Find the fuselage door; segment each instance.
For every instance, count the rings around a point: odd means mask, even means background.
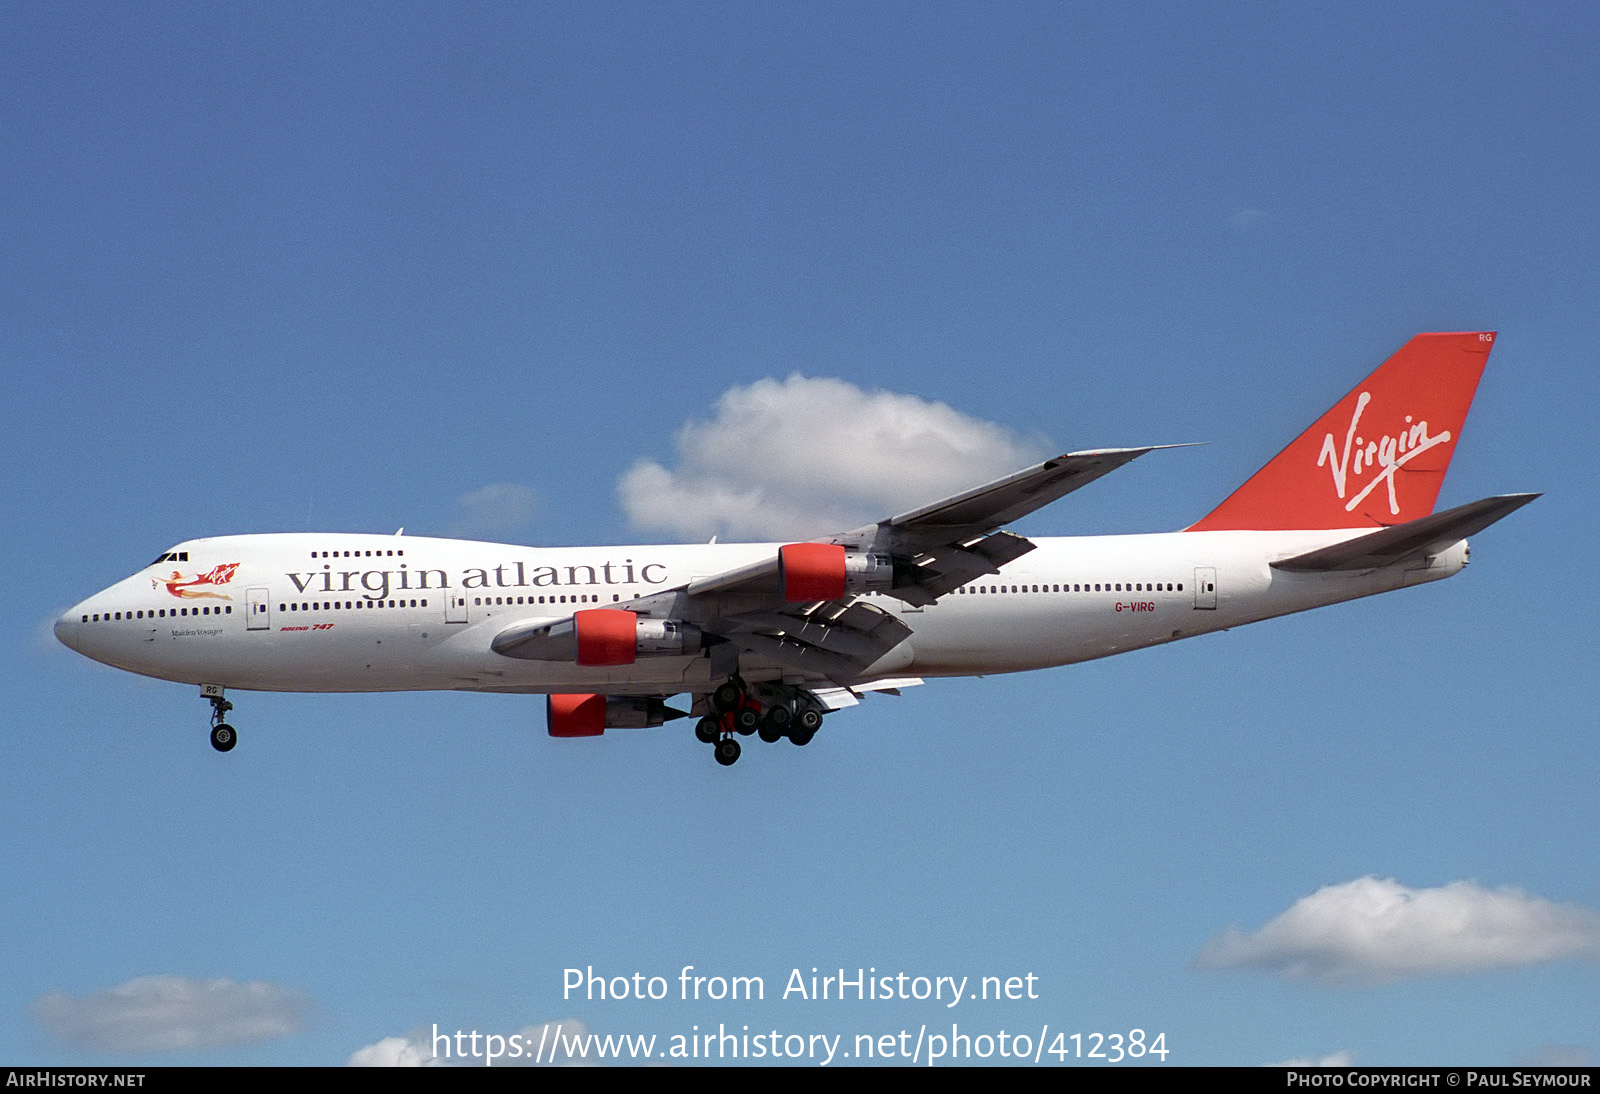
[[[1216,582],[1216,570],[1212,567],[1195,567],[1194,597],[1194,609],[1213,610],[1217,608]]]
[[[445,623],[468,623],[468,599],[463,592],[447,591],[445,597],[446,602],[445,617]]]
[[[246,618],[248,630],[270,630],[270,589],[263,587],[247,588]]]

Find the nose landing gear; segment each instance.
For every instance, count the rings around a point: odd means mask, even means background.
[[[227,712],[233,709],[233,704],[224,697],[225,689],[219,685],[201,685],[201,696],[208,700],[212,707],[211,721],[212,725],[210,736],[212,746],[219,752],[230,752],[237,744],[237,732],[225,719]]]

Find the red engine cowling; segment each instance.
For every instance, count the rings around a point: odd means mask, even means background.
[[[779,550],[779,570],[784,599],[788,602],[826,601],[842,598],[846,591],[846,550],[842,545],[802,543],[785,545]]]
[[[617,609],[590,609],[577,611],[574,616],[574,629],[576,637],[576,663],[583,666],[612,666],[634,664],[637,651],[637,616],[634,612]]]
[[[553,694],[547,696],[547,730],[551,736],[564,738],[600,736],[608,728],[648,728],[660,726],[668,719],[683,716],[683,712],[668,708],[662,698],[653,696],[610,696],[591,694]]]
[[[549,736],[563,738],[602,736],[606,725],[607,703],[605,695],[589,694],[552,694],[547,696],[547,727]]]
[[[888,592],[894,587],[894,566],[892,557],[886,554],[846,550],[842,545],[805,543],[784,545],[779,552],[779,573],[785,600],[792,603],[835,600],[849,593]]]

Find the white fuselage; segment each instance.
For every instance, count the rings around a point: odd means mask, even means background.
[[[664,695],[709,690],[711,665],[705,656],[640,657],[633,665],[600,667],[505,657],[490,650],[491,639],[514,623],[563,619],[584,608],[608,607],[775,555],[778,543],[546,548],[415,537],[332,533],[235,536],[188,541],[159,562],[80,603],[57,621],[56,633],[70,648],[115,667],[166,680],[253,690],[340,692],[441,689]],[[883,594],[866,598],[902,620],[914,633],[853,681],[1015,672],[1093,659],[1453,575],[1466,564],[1465,541],[1411,566],[1342,573],[1295,573],[1273,569],[1269,563],[1347,539],[1356,531],[1276,532],[1218,531],[1034,540],[1038,549],[920,610]],[[747,663],[740,670],[748,680],[784,678],[782,666]]]

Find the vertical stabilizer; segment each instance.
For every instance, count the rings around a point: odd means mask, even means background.
[[[1495,336],[1493,332],[1418,334],[1189,531],[1375,528],[1412,520],[1431,514]]]

